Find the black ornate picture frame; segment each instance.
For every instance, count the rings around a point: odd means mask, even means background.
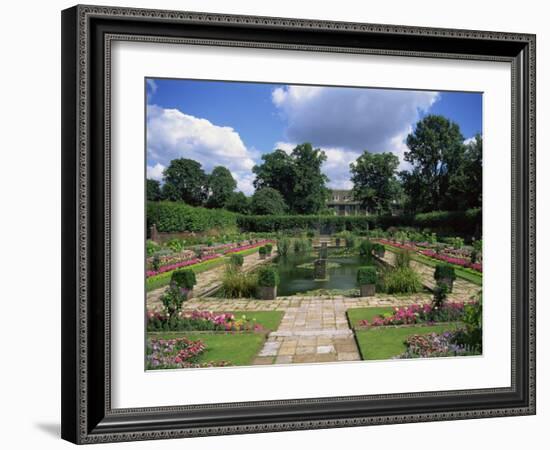
[[[526,34],[352,23],[91,6],[76,6],[62,12],[62,400],[62,438],[78,444],[199,436],[463,419],[535,414],[535,35]],[[509,62],[512,68],[512,308],[512,386],[503,388],[285,400],[206,405],[115,409],[111,408],[110,295],[110,182],[110,43],[119,40],[255,48],[367,54]]]

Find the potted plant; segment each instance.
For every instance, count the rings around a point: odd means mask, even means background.
[[[374,243],[373,246],[373,251],[376,256],[380,258],[384,258],[385,252],[385,246],[379,243]]]
[[[375,266],[364,266],[359,268],[357,274],[357,282],[360,288],[361,297],[375,296],[377,277],[377,271]]]
[[[434,273],[434,278],[438,284],[443,284],[447,285],[449,292],[452,292],[453,284],[456,277],[455,270],[453,266],[443,263],[439,263],[441,264],[437,264]]]
[[[267,255],[267,250],[265,246],[262,246],[259,248],[259,252],[260,260],[265,260]]]
[[[266,267],[261,267],[258,272],[258,295],[260,299],[265,300],[274,300],[277,296],[277,287],[279,283],[279,276],[277,270],[272,267],[268,266]]]
[[[239,269],[243,266],[244,262],[244,258],[243,255],[239,254],[232,254],[230,257],[230,263],[234,268]]]
[[[265,244],[266,252],[267,257],[270,257],[272,253],[273,245],[270,243]]]
[[[196,278],[195,274],[192,269],[181,269],[173,272],[171,277],[170,286],[172,289],[176,289],[183,295],[185,300],[190,300],[193,296],[193,289],[196,284]]]

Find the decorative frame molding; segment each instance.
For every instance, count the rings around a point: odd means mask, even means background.
[[[353,426],[535,414],[535,35],[524,34],[310,20],[91,6],[76,6],[62,12],[62,177],[63,264],[62,269],[62,437],[76,443],[90,443]],[[510,62],[512,69],[512,213],[512,384],[510,388],[449,391],[206,405],[112,410],[110,399],[110,85],[111,43],[117,40],[330,52],[496,61]]]

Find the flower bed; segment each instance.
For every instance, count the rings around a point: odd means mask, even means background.
[[[147,278],[163,273],[169,272],[180,268],[187,267],[210,260],[221,257],[221,255],[217,254],[213,254],[211,255],[206,255],[201,258],[194,258],[186,260],[160,267],[158,271],[152,270],[146,270],[146,276]]]
[[[482,263],[473,263],[466,259],[450,256],[443,254],[439,254],[432,250],[423,250],[419,254],[432,258],[452,264],[482,272]]]
[[[228,313],[224,313],[216,314],[210,311],[205,311],[196,310],[181,312],[172,317],[162,312],[154,311],[148,311],[147,316],[147,331],[212,331],[235,332],[260,332],[265,331],[263,327],[253,321],[248,319],[244,315],[240,318],[236,318],[234,314]]]
[[[360,320],[357,325],[361,328],[381,326],[400,325],[412,325],[422,323],[449,322],[453,322],[461,320],[464,316],[465,312],[465,304],[457,302],[448,302],[441,308],[436,308],[429,304],[420,305],[416,304],[402,307],[395,307],[392,313],[374,317],[370,322],[367,320]]]
[[[259,241],[252,244],[247,244],[232,248],[226,251],[225,254],[229,254],[239,252],[258,247],[260,247],[268,243],[274,244],[274,240],[261,240],[263,241]]]
[[[423,335],[415,335],[410,337],[405,341],[407,348],[405,352],[397,357],[398,359],[418,358],[456,356],[464,356],[476,354],[462,345],[456,343],[456,339],[458,332],[449,331],[440,334],[434,333]]]
[[[159,339],[153,338],[149,340],[147,345],[146,364],[146,369],[168,369],[181,368],[204,367],[217,367],[230,365],[229,361],[212,362],[202,363],[198,362],[199,357],[203,354],[206,349],[206,345],[200,340],[193,341],[185,338],[163,339]]]
[[[397,248],[413,251],[413,252],[417,252],[422,255],[428,257],[466,268],[474,270],[481,273],[482,271],[482,263],[473,263],[467,259],[448,255],[444,253],[437,253],[436,251],[429,249],[423,249],[413,244],[405,244],[397,242],[393,242],[386,239],[378,239],[379,243]]]

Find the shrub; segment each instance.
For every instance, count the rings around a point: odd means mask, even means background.
[[[158,251],[160,247],[159,246],[157,243],[151,240],[147,240],[146,243],[146,250],[147,256],[151,256],[156,252]]]
[[[258,285],[262,287],[276,287],[279,283],[279,275],[276,269],[272,267],[266,266],[268,267],[261,267],[258,271]]]
[[[159,270],[161,266],[161,260],[159,256],[158,255],[154,255],[156,256],[153,256],[152,264],[152,269],[155,271],[159,271]]]
[[[411,256],[411,252],[410,251],[405,249],[401,249],[401,250],[395,252],[395,266],[396,268],[405,269],[410,267]]]
[[[448,292],[449,290],[447,285],[443,283],[437,283],[434,289],[434,293],[432,303],[432,307],[434,310],[441,309],[447,299]]]
[[[277,241],[277,250],[280,255],[285,256],[289,253],[290,245],[290,241],[288,238],[284,237]]]
[[[222,280],[222,293],[225,298],[246,298],[254,296],[257,285],[257,276],[253,273],[245,273],[236,269],[232,266],[227,267]]]
[[[464,239],[460,237],[449,237],[451,238],[447,238],[445,241],[455,249],[461,249],[464,245]]]
[[[165,312],[169,317],[173,317],[179,312],[184,301],[187,300],[187,291],[174,285],[172,285],[161,295],[160,300],[162,302]]]
[[[385,246],[379,243],[374,243],[373,246],[373,250],[375,254],[381,256],[379,257],[383,257],[385,253]]]
[[[422,284],[419,275],[414,270],[409,267],[400,267],[385,272],[382,281],[382,288],[387,294],[404,293],[418,293],[422,288]]]
[[[232,254],[230,257],[230,264],[234,266],[235,267],[242,267],[244,263],[244,259],[243,255],[239,254]]]
[[[267,250],[266,246],[263,246],[259,247],[258,251],[260,255],[265,255],[267,254]]]
[[[364,266],[358,268],[357,275],[357,282],[359,285],[376,284],[377,280],[377,270],[375,266]]]
[[[370,240],[366,239],[362,240],[359,246],[359,255],[364,258],[371,258],[372,256],[373,248],[373,244]]]
[[[476,351],[481,352],[482,348],[482,296],[480,295],[478,301],[465,306],[465,314],[462,322],[465,324],[465,331],[458,339],[459,343],[471,348]]]
[[[238,215],[228,211],[220,209],[208,209],[200,207],[193,207],[181,202],[160,201],[162,202],[147,202],[147,221],[148,229],[153,223],[156,224],[158,232],[181,232],[185,231],[194,232],[201,232],[213,229],[217,229],[221,232],[231,233],[236,231]]]
[[[271,243],[267,243],[265,246],[267,254],[271,254],[272,253],[273,245]]]
[[[182,240],[175,238],[166,242],[165,246],[175,253],[180,253],[184,248],[184,244]]]
[[[313,231],[309,230],[308,232],[307,230],[306,236],[309,238],[314,238],[315,234]]]
[[[311,249],[311,242],[307,239],[295,239],[293,243],[294,252],[297,253],[306,253],[310,251]]]
[[[183,269],[181,270],[177,270],[172,273],[170,284],[178,288],[192,290],[196,283],[196,278],[195,274],[192,269]]]
[[[453,266],[449,264],[437,264],[434,273],[434,279],[436,280],[449,279],[453,281],[457,278],[456,277],[455,270]]]

